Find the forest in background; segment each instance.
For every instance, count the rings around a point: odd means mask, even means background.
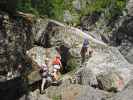
[[[17,10],[28,13],[32,13],[38,16],[43,16],[45,15],[51,18],[62,21],[63,19],[64,10],[68,10],[73,13],[73,14],[78,15],[79,19],[82,16],[91,14],[95,12],[104,13],[108,19],[112,19],[110,18],[121,15],[121,13],[124,8],[126,4],[126,0],[91,0],[88,2],[85,0],[86,2],[86,4],[82,6],[80,10],[78,12],[75,8],[74,10],[73,7],[72,2],[75,0],[18,0],[17,5]],[[84,0],[78,0],[82,3],[84,3]]]

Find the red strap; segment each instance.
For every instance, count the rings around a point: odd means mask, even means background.
[[[57,64],[57,65],[61,64],[61,61],[60,60],[56,58],[53,62],[53,64]]]

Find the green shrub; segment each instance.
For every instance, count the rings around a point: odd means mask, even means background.
[[[56,19],[62,20],[64,3],[63,0],[19,0],[17,6],[17,10],[30,13],[42,15],[48,15],[48,17]]]
[[[33,8],[31,4],[31,0],[18,0],[17,6],[17,10],[20,11],[27,13],[32,13],[36,15],[38,15],[38,11],[34,8]]]
[[[88,14],[88,15],[93,13],[94,12],[99,12],[104,13],[106,18],[111,19],[112,17],[120,15],[122,12],[122,11],[126,4],[126,0],[94,0],[96,1],[89,4],[88,3],[84,9],[82,9],[81,13],[82,11],[82,15],[84,15]]]
[[[63,20],[64,6],[64,1],[62,0],[53,0],[52,4],[53,8],[52,10],[53,14],[53,16],[49,16],[58,20]]]
[[[68,70],[66,71],[70,72],[68,71],[73,71],[75,69],[79,66],[78,59],[72,58],[70,58],[67,63],[67,66]]]
[[[61,100],[61,96],[55,96],[51,99],[54,100]]]
[[[87,3],[87,1],[81,0],[81,4],[85,3],[86,1],[86,4],[81,6],[81,11],[75,11],[77,10],[73,8],[72,3],[73,0],[42,0],[18,0],[17,9],[17,10],[25,12],[33,13],[37,15],[39,15],[38,14],[42,16],[42,15],[46,15],[51,18],[58,20],[63,21],[63,18],[64,10],[69,10],[73,17],[73,22],[79,24],[80,18],[81,17],[86,15],[90,15],[95,12],[97,12],[104,13],[104,14],[107,19],[111,19],[112,17],[121,15],[124,8],[126,4],[126,0],[99,0],[91,1],[91,3]],[[74,17],[75,15],[77,17]]]

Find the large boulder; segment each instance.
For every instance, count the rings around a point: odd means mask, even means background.
[[[51,98],[56,98],[54,97],[58,98],[57,97],[62,100],[102,100],[110,96],[110,93],[95,89],[94,89],[91,87],[87,86],[75,85],[70,84],[68,85],[66,86],[68,87],[64,86],[66,87],[61,86],[57,87],[49,87],[47,90],[47,95]]]
[[[108,99],[109,100],[132,100],[133,96],[133,80],[131,80],[127,85],[124,90],[114,95],[112,98]]]
[[[121,91],[124,87],[124,81],[120,75],[118,74],[120,73],[111,72],[110,73],[98,75],[97,78],[99,84],[99,88],[107,91],[112,91],[116,92],[117,91]]]
[[[87,81],[87,83],[92,82],[89,80],[93,79],[92,83],[95,82],[94,80],[98,80],[98,85],[102,85],[102,89],[106,90],[110,90],[114,91],[113,89],[119,90],[121,91],[128,82],[129,81],[131,80],[132,76],[132,65],[130,65],[120,53],[117,48],[111,47],[110,47],[100,51],[99,50],[97,51],[96,49],[92,56],[84,66],[83,65],[82,71],[79,70],[80,74],[79,72],[78,77],[80,77],[80,81],[81,80],[86,83]],[[93,77],[87,77],[91,75]],[[94,85],[96,85],[95,83]],[[89,70],[91,71],[88,71]]]

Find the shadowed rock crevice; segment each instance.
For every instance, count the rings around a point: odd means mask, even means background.
[[[130,16],[126,16],[122,18],[121,17],[120,25],[117,30],[114,31],[112,35],[112,38],[111,38],[113,41],[113,45],[117,46],[122,54],[123,54],[126,59],[131,63],[133,63],[133,59],[131,58],[133,58],[133,54],[132,50],[133,46],[133,33],[132,35],[133,31],[132,28],[133,30],[133,18]]]
[[[71,48],[66,47],[68,46],[62,45],[58,48],[60,49],[61,59],[62,64],[63,68],[63,72],[61,73],[67,73],[68,71],[68,67],[67,69],[68,65],[68,61],[70,58],[70,53],[69,49]]]
[[[1,100],[10,100],[8,99],[13,100],[17,100],[23,95],[27,92],[26,91],[25,89],[27,88],[24,87],[24,83],[21,78],[17,78],[9,81],[1,82],[0,83],[0,94]]]
[[[39,46],[41,46],[45,48],[50,48],[51,47],[50,40],[49,32],[43,32],[42,36],[40,37],[39,42],[34,43]]]

